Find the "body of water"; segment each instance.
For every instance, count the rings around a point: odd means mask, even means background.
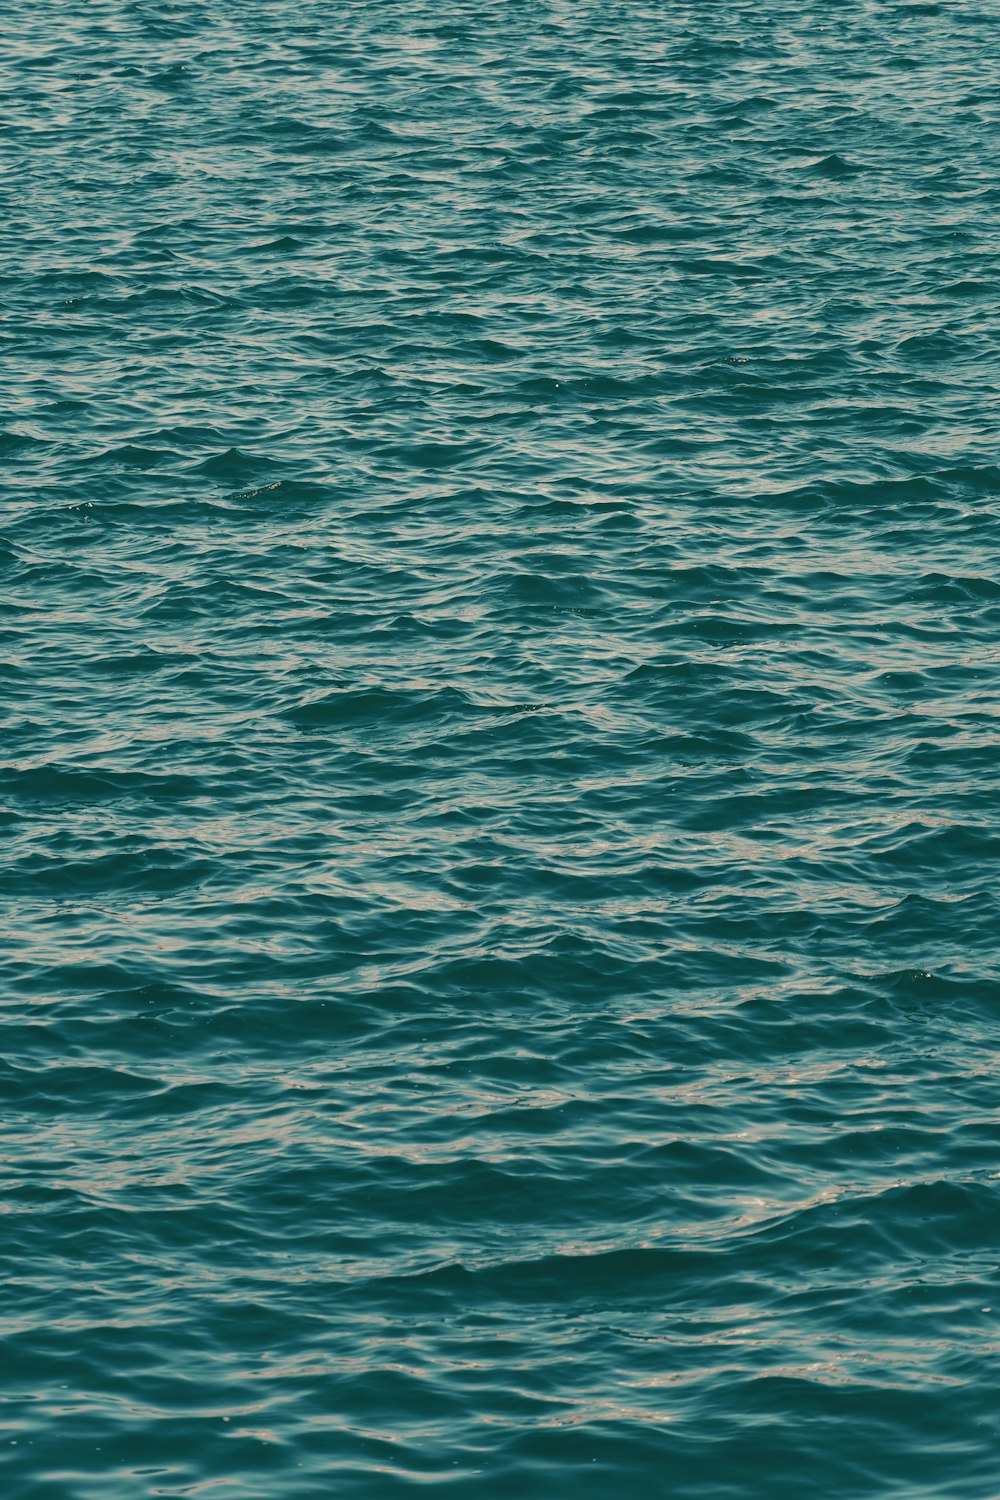
[[[996,1358],[1000,1318],[996,738],[999,630],[997,12],[986,3],[368,0],[11,0],[2,22],[3,384],[0,636],[4,914],[0,1485],[7,1500],[395,1500],[423,1494],[466,1500],[802,1500],[990,1500],[1000,1492]]]

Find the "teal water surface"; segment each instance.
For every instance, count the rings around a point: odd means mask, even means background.
[[[2,25],[3,403],[0,480],[3,960],[0,1493],[8,1500],[405,1500],[619,1500],[993,1500],[1000,1495],[997,746],[999,625],[998,12],[984,1],[514,0],[9,0]]]

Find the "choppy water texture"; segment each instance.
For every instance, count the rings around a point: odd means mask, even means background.
[[[387,1500],[427,1493],[465,1500],[802,1500],[988,1500],[1000,1493],[997,1396],[1000,1230],[997,1041],[998,257],[996,10],[981,3],[383,0],[14,0],[4,19],[3,772],[5,931],[0,1487],[8,1500]]]

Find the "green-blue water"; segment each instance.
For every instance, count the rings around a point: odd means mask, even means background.
[[[11,0],[3,19],[2,773],[4,959],[0,1227],[0,1491],[7,1500],[396,1500],[424,1494],[466,1500],[988,1500],[1000,1493],[997,742],[1000,630],[997,12],[986,2],[509,0]]]

